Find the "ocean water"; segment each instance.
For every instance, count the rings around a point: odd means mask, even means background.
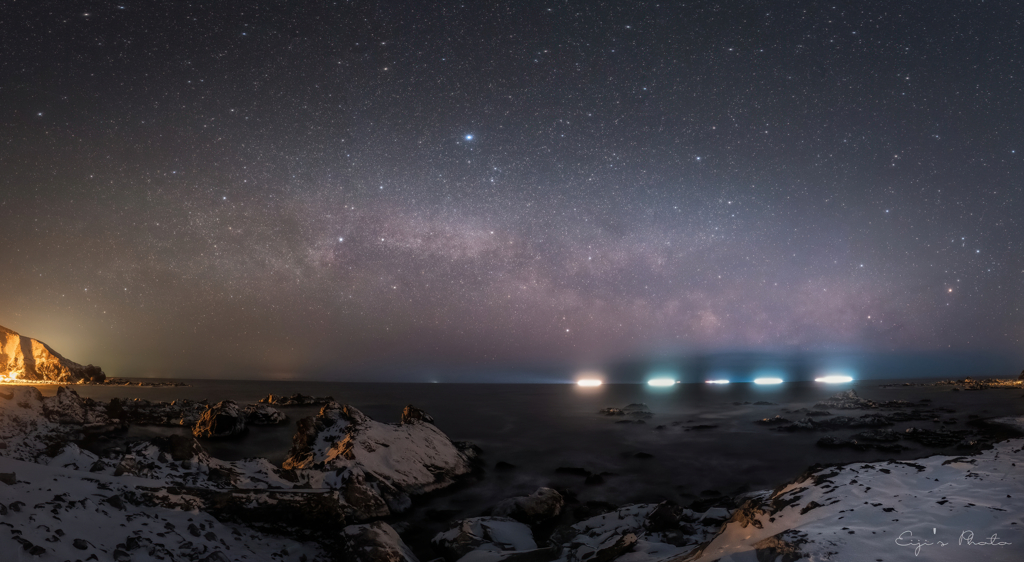
[[[166,401],[183,398],[252,403],[269,394],[329,395],[382,422],[397,422],[403,407],[411,403],[434,416],[436,425],[456,441],[470,441],[482,448],[485,471],[477,482],[417,503],[418,512],[444,512],[451,518],[475,516],[504,497],[527,494],[544,485],[572,491],[581,501],[596,500],[615,504],[668,500],[685,504],[711,490],[729,494],[744,490],[769,489],[793,479],[812,464],[892,459],[893,453],[824,449],[815,446],[823,432],[784,433],[752,422],[779,414],[795,421],[802,415],[783,413],[784,409],[811,408],[820,400],[851,387],[862,397],[877,400],[933,400],[925,407],[951,407],[955,413],[941,415],[943,420],[957,419],[949,428],[965,429],[969,414],[988,417],[1024,414],[1024,401],[1019,390],[954,391],[948,386],[880,388],[880,384],[900,381],[863,381],[834,385],[800,381],[776,386],[686,384],[660,389],[644,385],[616,384],[592,388],[558,384],[407,384],[190,380],[191,387],[151,388],[99,386],[76,386],[81,396],[105,400],[115,397],[134,397]],[[212,455],[229,460],[261,455],[278,464],[286,457],[297,419],[316,414],[318,407],[282,408],[291,419],[279,427],[253,427],[243,439],[203,442]],[[624,418],[598,415],[598,409],[645,402],[654,415],[643,423],[616,423]],[[555,472],[560,467],[577,467],[606,475],[604,484],[586,485],[582,476]],[[187,429],[136,427],[126,437],[135,440]],[[952,452],[905,442],[912,450],[897,455],[900,459]],[[897,432],[913,425],[936,430],[940,423],[919,421],[896,425]],[[516,466],[514,470],[499,471],[492,469],[499,460]],[[715,425],[714,429],[686,431],[696,424]],[[842,438],[862,430],[829,432]],[[40,387],[44,394],[55,393],[55,387]],[[865,412],[834,412],[857,416]],[[753,405],[761,400],[773,405]]]

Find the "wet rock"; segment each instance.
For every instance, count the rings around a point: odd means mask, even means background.
[[[872,431],[862,432],[854,435],[853,438],[860,441],[885,442],[895,442],[901,440],[901,435],[892,429],[877,429]]]
[[[266,403],[258,403],[260,404],[249,405],[244,408],[245,423],[249,425],[276,425],[287,421],[287,415]]]
[[[777,425],[788,424],[792,423],[791,420],[784,418],[779,415],[777,415],[771,418],[763,418],[754,422],[760,425],[772,426]]]
[[[895,443],[889,442],[876,442],[860,440],[856,438],[850,439],[841,439],[834,436],[827,436],[820,438],[817,442],[817,446],[824,448],[847,448],[860,451],[877,450],[894,453],[905,451],[908,447]]]
[[[612,416],[629,416],[637,418],[646,419],[652,417],[653,414],[645,403],[632,403],[622,408],[617,408],[611,407],[602,409],[598,413],[603,415]]]
[[[967,377],[968,378],[957,380],[946,380],[933,383],[937,386],[953,386],[953,391],[964,390],[978,390],[995,389],[999,388],[1004,389],[1019,389],[1024,388],[1024,379],[1006,379],[988,378],[978,379]]]
[[[180,426],[194,426],[209,407],[207,401],[179,400],[168,402],[154,402],[143,399],[120,399],[114,398],[107,404],[107,413],[109,417],[126,420],[139,425]]]
[[[905,430],[903,437],[908,440],[914,441],[923,445],[931,447],[950,447],[958,445],[971,432],[965,431],[952,431],[943,429],[933,430],[912,427]]]
[[[437,534],[430,542],[449,560],[457,560],[472,551],[479,550],[493,552],[522,551],[533,550],[537,548],[530,528],[523,523],[507,517],[478,517],[460,521],[448,530]]]
[[[165,437],[155,437],[150,441],[157,446],[159,450],[168,454],[173,461],[188,461],[198,456],[205,455],[205,451],[195,438],[176,434]]]
[[[346,558],[354,562],[418,562],[417,558],[391,526],[381,521],[376,521],[370,524],[346,526],[342,531],[342,535],[345,545]]]
[[[878,406],[875,402],[861,398],[857,394],[853,389],[848,389],[838,393],[823,401],[816,404],[814,408],[829,409],[870,409]]]
[[[246,431],[245,415],[234,401],[222,401],[208,408],[197,421],[192,431],[195,436],[201,438],[222,438],[238,436]]]
[[[510,498],[503,500],[497,504],[493,510],[492,514],[501,517],[510,517],[525,524],[534,525],[546,521],[558,516],[561,512],[565,502],[563,496],[554,489],[542,487],[530,495]]]
[[[407,405],[403,410],[401,417],[401,423],[405,424],[417,422],[434,423],[434,418],[424,411],[411,405]]]
[[[332,397],[314,397],[297,393],[290,396],[283,396],[270,394],[266,397],[260,400],[259,403],[268,404],[276,406],[322,406],[335,401]]]
[[[584,484],[590,486],[594,486],[604,484],[605,482],[604,474],[602,473],[600,474],[588,474],[584,480]]]

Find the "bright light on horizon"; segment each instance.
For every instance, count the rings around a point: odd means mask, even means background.
[[[850,382],[854,379],[850,376],[844,375],[828,375],[816,378],[815,382],[832,383],[845,383]]]
[[[769,385],[780,384],[784,382],[782,378],[768,377],[763,377],[754,379],[753,383],[760,385]]]
[[[674,385],[678,382],[671,378],[654,378],[647,381],[648,386],[663,387],[669,387]]]
[[[714,380],[710,380],[704,381],[708,384],[728,384],[731,382],[727,379],[716,379]]]
[[[596,387],[602,385],[602,381],[598,379],[581,379],[577,381],[577,385],[583,387]]]

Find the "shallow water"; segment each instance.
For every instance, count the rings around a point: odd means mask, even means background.
[[[933,400],[924,407],[949,407],[957,411],[941,418],[959,420],[951,428],[964,429],[968,413],[989,417],[1024,414],[1020,390],[953,391],[950,387],[912,387],[880,388],[877,380],[834,385],[800,382],[775,386],[687,384],[660,390],[643,385],[610,385],[585,389],[574,385],[408,384],[194,380],[191,387],[151,388],[96,386],[75,387],[81,396],[105,400],[116,396],[168,401],[181,398],[254,402],[270,393],[328,396],[352,405],[378,421],[397,422],[403,407],[411,403],[433,415],[437,426],[454,440],[475,442],[482,450],[487,473],[474,485],[428,500],[429,509],[451,511],[458,516],[474,516],[504,497],[529,493],[542,485],[572,490],[582,501],[597,500],[618,504],[669,499],[684,504],[707,489],[730,493],[743,489],[768,489],[791,480],[813,463],[868,461],[892,458],[892,453],[823,449],[814,445],[826,432],[783,433],[752,423],[756,420],[778,414],[796,421],[801,415],[783,413],[783,409],[812,408],[816,402],[846,388],[854,388],[861,397],[877,400]],[[261,455],[278,464],[286,457],[297,419],[317,413],[316,407],[282,408],[291,419],[280,427],[253,427],[247,436],[233,441],[204,441],[204,446],[216,457],[231,460]],[[596,414],[602,407],[621,407],[634,402],[644,402],[655,415],[642,424],[619,424],[623,418]],[[556,473],[557,467],[581,467],[595,473],[610,473],[602,485],[586,486],[580,476]],[[903,442],[914,449],[900,454],[899,458],[915,458],[949,451]],[[187,429],[133,428],[129,437],[142,438]],[[912,425],[936,430],[938,423],[917,421],[895,426],[897,432]],[[512,471],[492,470],[498,460],[517,465]],[[685,427],[700,424],[718,425],[714,430],[686,431]],[[847,430],[827,433],[845,437],[862,430]],[[734,404],[767,400],[774,405]],[[55,387],[40,387],[44,394],[55,393]],[[833,412],[859,416],[863,411]],[[636,458],[638,452],[648,453],[651,458]]]

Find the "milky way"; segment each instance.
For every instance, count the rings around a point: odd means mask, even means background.
[[[164,3],[65,3],[11,7],[2,25],[0,71],[0,324],[47,342],[76,360],[100,364],[114,375],[301,376],[318,372],[365,379],[387,369],[528,364],[591,365],[622,358],[710,351],[994,352],[1020,355],[1022,347],[1024,164],[1024,12],[1018,5],[949,3],[894,6],[889,2],[682,4],[568,2],[265,4],[212,7]]]

